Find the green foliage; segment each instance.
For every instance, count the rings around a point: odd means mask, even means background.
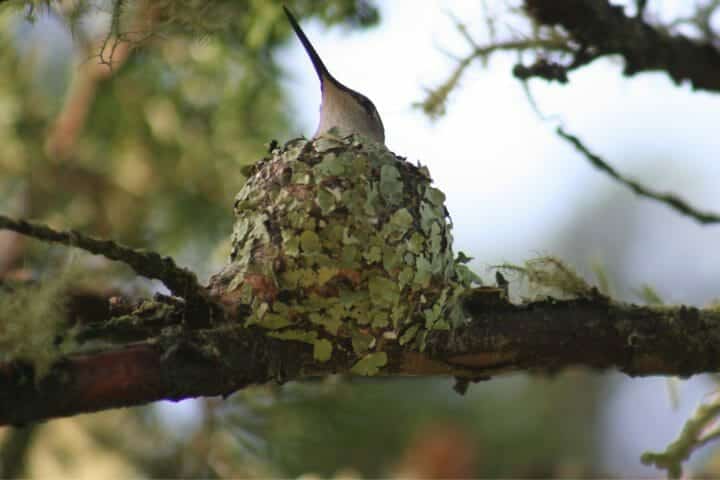
[[[359,375],[368,376],[377,375],[382,367],[387,364],[387,354],[384,352],[377,352],[371,353],[363,357],[352,367],[351,372]]]
[[[206,1],[182,0],[76,0],[63,5],[57,0],[7,0],[1,7],[23,12],[25,21],[34,23],[42,16],[52,12],[62,15],[73,32],[78,32],[89,16],[99,12],[106,14],[109,22],[108,36],[130,39],[140,33],[141,37],[179,35],[194,37],[213,36],[249,49],[267,51],[279,36],[283,38],[289,32],[281,10],[282,1],[234,0],[212,0]],[[289,2],[298,13],[317,16],[328,24],[347,22],[357,26],[371,26],[379,21],[378,11],[370,1],[338,0],[327,2],[317,2],[305,0]],[[152,7],[153,21],[138,29],[137,11]]]
[[[594,399],[601,381],[596,377],[579,375],[560,382],[522,377],[502,378],[473,386],[464,398],[452,392],[450,379],[385,379],[354,377],[331,378],[318,382],[288,384],[280,388],[260,388],[239,393],[230,404],[220,409],[218,422],[235,435],[238,454],[251,461],[250,452],[271,462],[278,477],[292,477],[312,473],[324,478],[339,476],[339,470],[351,469],[360,478],[397,478],[394,471],[408,454],[412,455],[417,440],[431,439],[442,430],[453,429],[462,435],[463,443],[452,447],[471,450],[475,461],[473,477],[549,478],[558,476],[557,466],[568,465],[576,476],[582,476],[582,470],[572,469],[574,465],[591,463],[594,441],[588,421],[600,405]],[[451,450],[437,461],[455,461]]]
[[[325,339],[318,339],[314,344],[314,349],[313,354],[315,359],[322,362],[328,361],[332,355],[333,345],[329,340]]]

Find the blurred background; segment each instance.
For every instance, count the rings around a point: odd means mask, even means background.
[[[591,282],[606,282],[614,298],[644,303],[648,286],[665,302],[704,306],[718,297],[720,227],[702,226],[662,205],[638,197],[595,170],[553,132],[561,124],[622,172],[660,191],[673,191],[700,208],[720,211],[720,136],[717,131],[720,97],[674,84],[662,73],[622,77],[620,61],[600,60],[572,74],[568,85],[529,82],[541,118],[512,74],[518,54],[499,54],[471,66],[449,98],[446,116],[432,120],[412,104],[425,100],[426,90],[445,82],[459,57],[468,54],[469,45],[456,26],[460,20],[480,45],[489,43],[487,17],[494,18],[499,36],[512,37],[530,29],[529,21],[506,0],[288,1],[336,79],[372,98],[383,118],[390,150],[428,166],[438,187],[444,191],[454,224],[455,248],[475,258],[472,268],[489,279],[492,265],[550,254],[565,260]],[[242,167],[263,157],[267,143],[315,133],[320,88],[309,60],[292,34],[278,2],[248,0],[204,2],[162,0],[11,2],[0,3],[0,212],[167,253],[206,279],[226,262],[232,221],[232,199],[243,183]],[[659,472],[640,464],[642,451],[665,449],[694,409],[718,388],[715,377],[699,376],[688,380],[640,378],[577,369],[550,376],[515,375],[473,385],[466,396],[456,394],[449,379],[376,379],[337,378],[249,389],[224,400],[203,399],[106,412],[53,421],[26,429],[22,436],[0,429],[3,469],[12,461],[19,475],[59,478],[194,477],[541,477],[658,476]],[[78,265],[92,278],[95,287],[140,296],[160,288],[96,257],[0,232],[0,276],[44,278]],[[693,3],[655,0],[647,7],[658,22],[684,16]],[[712,444],[692,459],[694,473],[720,473]]]

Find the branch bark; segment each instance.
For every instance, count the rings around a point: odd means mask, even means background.
[[[111,260],[118,261],[126,264],[138,274],[148,278],[161,280],[169,290],[179,297],[184,298],[192,308],[188,308],[189,320],[194,322],[198,316],[211,314],[215,307],[208,298],[206,291],[198,282],[196,275],[192,272],[176,265],[173,259],[169,257],[164,257],[154,251],[144,251],[128,248],[109,240],[96,239],[72,230],[64,231],[55,230],[45,225],[33,223],[20,219],[16,220],[0,214],[0,230],[10,230],[31,237],[49,242],[80,248],[91,253],[103,256]],[[200,320],[199,325],[204,324]]]
[[[688,80],[693,88],[718,92],[720,88],[720,51],[709,43],[695,41],[683,35],[672,35],[662,28],[646,23],[641,16],[630,17],[625,15],[623,6],[612,5],[608,0],[525,0],[524,4],[527,12],[541,25],[563,27],[581,47],[572,63],[566,70],[572,70],[603,56],[612,55],[621,55],[625,62],[624,74],[629,76],[648,71],[664,71],[677,83]],[[544,77],[547,69],[530,67],[521,71],[523,79],[533,76]]]
[[[60,358],[43,379],[34,378],[31,365],[19,362],[0,364],[0,425],[18,425],[54,417],[147,403],[161,399],[176,400],[201,396],[228,395],[249,385],[294,380],[349,371],[354,361],[351,346],[338,343],[329,362],[314,360],[312,344],[270,338],[258,327],[246,328],[237,323],[224,323],[208,329],[189,330],[178,327],[186,306],[181,302],[145,301],[131,312],[81,327],[78,342],[93,340],[93,345],[105,342],[105,347]],[[479,289],[465,302],[471,320],[468,326],[451,331],[431,331],[426,352],[408,350],[391,341],[381,345],[389,360],[379,375],[446,375],[472,381],[516,371],[551,372],[578,365],[597,369],[614,368],[631,375],[675,375],[684,377],[699,373],[720,371],[720,311],[687,307],[657,308],[615,303],[602,296],[569,300],[546,299],[524,304],[508,303],[493,289]]]

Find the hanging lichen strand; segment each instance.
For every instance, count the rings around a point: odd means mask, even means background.
[[[215,295],[247,325],[261,325],[275,338],[305,341],[314,345],[315,358],[321,362],[330,359],[334,349],[350,344],[358,361],[352,371],[370,376],[387,361],[381,345],[392,342],[423,350],[428,330],[452,328],[465,320],[459,299],[476,277],[459,261],[453,259],[451,228],[442,192],[432,186],[427,168],[411,165],[382,146],[355,138],[326,135],[314,140],[295,139],[259,163],[235,200],[236,220],[232,237],[231,263],[210,281]],[[248,308],[232,310],[242,305]]]

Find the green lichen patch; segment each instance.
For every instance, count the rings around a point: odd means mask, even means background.
[[[20,360],[33,364],[36,382],[44,377],[56,359],[71,349],[74,343],[69,335],[59,344],[58,335],[66,320],[65,295],[72,281],[71,274],[64,274],[37,284],[21,285],[7,292],[0,287],[0,364]]]
[[[249,314],[237,320],[266,328],[272,337],[312,342],[316,360],[327,361],[335,348],[344,349],[356,357],[363,375],[377,373],[380,339],[384,334],[409,348],[423,349],[427,330],[452,328],[465,322],[460,299],[477,277],[453,257],[451,227],[441,191],[432,186],[427,168],[412,165],[379,145],[361,143],[357,138],[326,135],[314,140],[295,139],[258,164],[235,200],[235,221],[230,265],[211,280],[212,292],[224,302],[250,305]]]
[[[374,352],[376,353],[371,353],[363,357],[351,368],[351,372],[359,375],[368,376],[373,376],[378,374],[381,368],[387,364],[387,354],[384,352]]]
[[[313,343],[314,348],[313,353],[314,359],[319,361],[324,362],[328,361],[331,357],[333,348],[332,344],[329,340],[325,339],[319,339]]]

